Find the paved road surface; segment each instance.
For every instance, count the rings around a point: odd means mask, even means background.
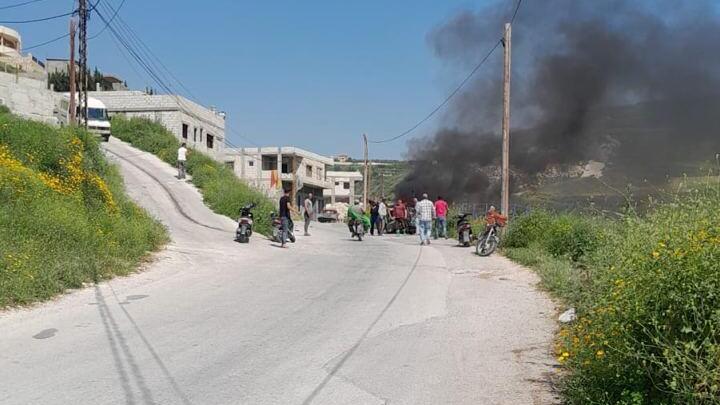
[[[500,257],[480,258],[443,240],[422,249],[415,238],[400,236],[370,237],[362,243],[352,241],[343,225],[313,225],[311,238],[299,236],[297,243],[284,250],[256,235],[248,246],[232,242],[234,222],[211,212],[202,204],[200,195],[192,186],[173,177],[175,171],[155,158],[113,139],[107,146],[109,156],[121,166],[130,195],[169,227],[173,241],[139,274],[88,287],[39,306],[0,314],[0,403],[5,404],[451,404],[541,404],[554,402],[547,382],[554,364],[550,351],[555,313],[552,303],[534,288],[536,276]]]

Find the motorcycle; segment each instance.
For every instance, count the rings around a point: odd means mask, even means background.
[[[500,224],[488,225],[486,232],[483,235],[477,242],[476,249],[476,253],[480,256],[488,256],[494,252],[499,244],[499,230]]]
[[[281,237],[282,233],[282,221],[279,215],[274,212],[270,214],[272,225],[272,235],[271,240],[278,243],[282,243]],[[290,242],[295,243],[296,240],[293,233],[294,229],[294,224],[292,220],[293,219],[289,219],[288,228],[288,237]]]
[[[251,211],[257,204],[252,203],[245,206],[240,209],[240,216],[238,220],[238,227],[236,231],[235,241],[242,243],[249,243],[250,236],[252,235],[253,221],[253,215]]]
[[[472,214],[466,213],[464,214],[459,214],[457,218],[456,228],[458,232],[458,240],[459,244],[465,247],[469,247],[471,243],[473,236],[473,232],[471,227],[470,222],[467,217]]]
[[[352,237],[357,237],[358,241],[362,241],[363,236],[365,235],[365,227],[362,221],[358,220],[350,220],[349,225]]]

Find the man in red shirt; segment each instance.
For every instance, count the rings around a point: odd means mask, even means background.
[[[434,204],[436,213],[436,239],[439,237],[443,237],[447,240],[447,215],[449,207],[446,201],[442,197],[438,195],[437,200]]]
[[[402,199],[398,199],[397,203],[393,206],[393,216],[398,223],[397,229],[406,232],[407,226],[407,209]]]

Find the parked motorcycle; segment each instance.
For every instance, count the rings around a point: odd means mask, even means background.
[[[277,243],[282,243],[281,237],[282,233],[282,222],[280,217],[277,213],[273,212],[270,215],[272,223],[272,233],[271,240]],[[292,220],[293,219],[289,219],[288,230],[288,237],[290,242],[295,243],[296,240],[294,236],[294,224]]]
[[[235,241],[242,243],[249,243],[249,240],[252,234],[253,222],[253,215],[251,211],[257,204],[251,203],[241,208],[240,213],[238,221],[238,227],[236,231]]]
[[[458,241],[461,246],[469,247],[471,243],[473,237],[473,233],[470,222],[467,218],[471,215],[470,213],[458,214],[456,225],[456,228],[458,232]]]
[[[495,224],[488,226],[486,232],[481,236],[477,242],[476,249],[476,253],[481,256],[488,256],[494,252],[499,244],[499,225]]]

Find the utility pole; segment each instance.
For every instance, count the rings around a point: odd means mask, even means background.
[[[363,134],[364,150],[364,170],[363,193],[363,205],[366,209],[368,202],[369,178],[369,174],[368,151],[368,145],[367,138],[366,134]]]
[[[380,171],[380,189],[381,199],[384,199],[385,195],[384,194],[384,172],[382,171]]]
[[[87,115],[88,111],[87,92],[88,85],[87,68],[87,23],[88,19],[87,0],[78,0],[79,2],[78,10],[79,18],[79,58],[80,80],[79,101],[79,105],[84,128],[87,129]]]
[[[502,149],[502,182],[501,211],[503,215],[509,215],[509,150],[510,146],[509,141],[510,107],[510,93],[511,71],[511,24],[506,22],[503,42],[504,48],[504,78],[503,95],[503,110],[502,133],[503,140]]]
[[[68,124],[74,125],[77,124],[76,117],[76,93],[75,50],[75,32],[76,28],[75,21],[72,17],[70,20],[69,32],[70,38],[70,53],[68,70],[69,74],[69,117]]]

